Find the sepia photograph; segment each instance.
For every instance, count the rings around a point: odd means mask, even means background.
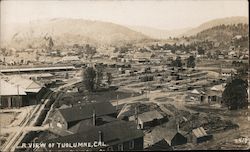
[[[0,0],[0,151],[5,152],[112,151],[148,151],[241,150],[250,151],[250,146],[249,53],[249,0]]]

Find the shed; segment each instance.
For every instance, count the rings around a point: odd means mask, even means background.
[[[199,143],[204,142],[208,140],[212,139],[213,136],[209,134],[207,134],[207,133],[204,129],[203,127],[198,127],[200,128],[193,129],[192,132],[192,141],[195,143]]]
[[[172,151],[173,149],[168,143],[165,139],[162,139],[160,140],[152,145],[151,145],[144,150],[148,151]]]
[[[161,138],[165,139],[167,143],[171,146],[175,146],[185,144],[187,143],[187,136],[186,138],[187,132],[184,131],[179,129],[179,125],[178,127],[176,120],[172,119],[174,120],[171,120],[165,124],[161,126],[158,126],[153,129],[151,133],[154,138],[153,140],[155,141],[157,139],[161,139]]]
[[[167,129],[166,132],[166,136],[165,134],[164,138],[168,143],[169,145],[173,146],[185,144],[187,143],[187,139],[181,132],[176,130],[177,129]]]
[[[145,129],[146,127],[150,127],[155,126],[163,122],[164,118],[162,114],[155,110],[151,111],[149,111],[138,115],[137,117],[138,121],[137,124],[138,122],[138,127],[141,129]],[[128,119],[131,121],[136,121],[136,116],[133,116]]]

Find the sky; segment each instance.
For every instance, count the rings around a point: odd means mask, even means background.
[[[118,24],[127,25],[147,26],[162,29],[169,29],[167,30],[199,26],[200,24],[213,19],[234,16],[248,16],[248,0],[157,0],[120,0],[122,1],[106,0],[93,1],[67,0],[1,0],[1,23],[6,24],[4,25],[19,23],[28,23],[33,20],[37,20],[55,18],[78,18],[111,22]]]

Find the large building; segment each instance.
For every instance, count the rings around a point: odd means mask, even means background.
[[[94,117],[98,119],[98,117],[105,116],[115,117],[116,115],[116,110],[110,102],[99,102],[97,103],[85,104],[68,108],[62,109],[57,109],[53,115],[51,119],[52,119],[51,125],[54,131],[64,130],[68,130],[69,129],[81,121],[86,121],[94,119],[92,118]]]
[[[103,125],[83,128],[81,132],[70,135],[65,136],[44,141],[45,143],[58,143],[52,147],[48,147],[49,144],[46,144],[46,147],[38,149],[36,150],[41,151],[59,151],[57,150],[70,151],[72,150],[77,151],[98,151],[102,150],[109,151],[134,151],[143,150],[143,145],[144,141],[143,137],[144,135],[142,131],[136,128],[136,126],[133,122],[129,122],[118,120]]]
[[[3,108],[21,107],[23,106],[34,105],[39,103],[42,97],[46,92],[46,88],[43,87],[34,81],[30,79],[25,78],[20,76],[14,76],[16,77],[12,77],[7,80],[2,80],[1,78],[0,91],[1,98],[0,105],[1,103],[0,107]]]
[[[18,86],[13,85],[9,83],[4,80],[1,79],[0,82],[0,106],[1,108],[10,107],[19,107],[23,105],[23,101],[24,101],[27,94],[23,88],[21,88]]]

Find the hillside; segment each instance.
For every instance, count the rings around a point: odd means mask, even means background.
[[[249,24],[239,24],[235,25],[222,25],[216,26],[198,33],[195,37],[196,39],[205,40],[203,39],[208,39],[219,42],[230,42],[235,36],[239,35],[244,37],[248,37],[249,32],[248,25]]]
[[[98,21],[94,21],[79,19],[53,19],[49,20],[37,21],[32,22],[28,25],[23,25],[19,27],[21,28],[16,28],[15,31],[10,34],[12,47],[37,47],[45,45],[45,37],[52,37],[53,43],[54,41],[55,46],[66,45],[72,45],[76,43],[81,44],[87,43],[99,45],[97,44],[113,44],[131,42],[139,42],[144,40],[151,39],[149,37],[123,26],[111,23]]]
[[[198,33],[213,27],[221,25],[230,25],[242,23],[244,24],[248,24],[249,22],[247,17],[227,17],[229,18],[224,18],[212,20],[204,23],[199,26],[188,31],[182,34],[182,36],[189,36],[196,35]]]

